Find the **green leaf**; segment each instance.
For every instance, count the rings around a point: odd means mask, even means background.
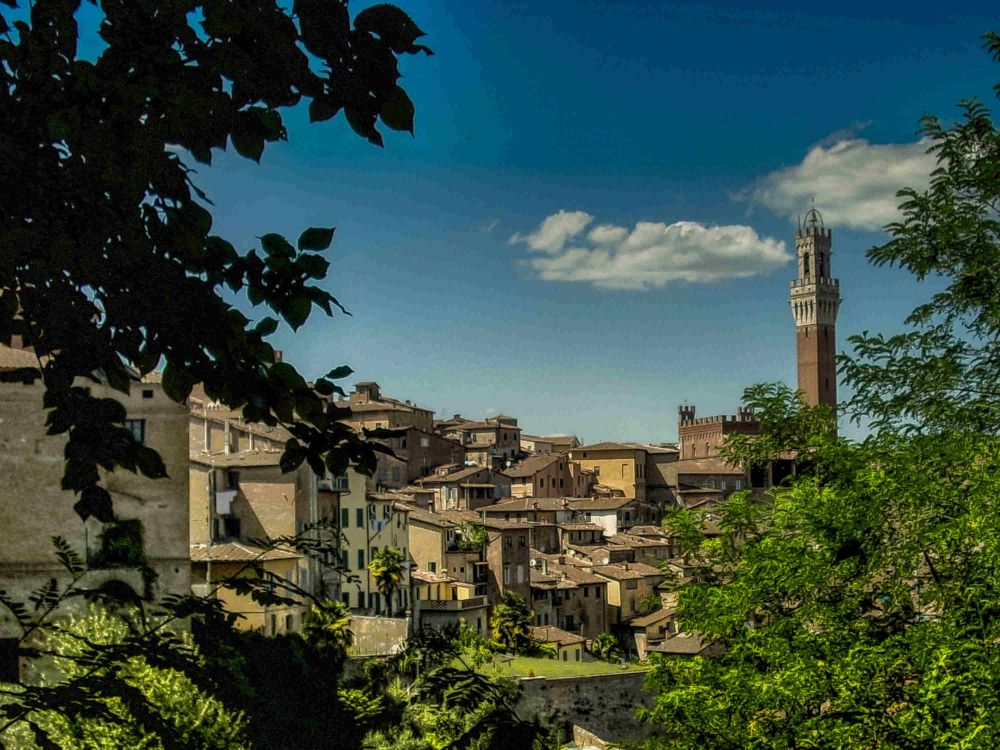
[[[310,122],[320,122],[328,120],[337,115],[343,106],[329,101],[329,100],[316,98],[312,100],[309,105],[309,116]]]
[[[396,85],[383,101],[380,110],[380,117],[387,126],[395,130],[408,132],[412,135],[414,131],[414,119],[415,109],[412,102],[404,90]]]
[[[322,251],[327,249],[331,244],[335,230],[334,227],[326,228],[312,227],[303,231],[298,240],[297,246],[300,251],[308,250],[317,251]]]
[[[303,295],[296,295],[291,301],[285,311],[283,316],[288,324],[296,331],[307,319],[311,310],[312,304],[309,298]]]
[[[254,331],[263,337],[269,336],[277,330],[279,323],[274,317],[265,317],[254,327]]]
[[[371,32],[378,35],[397,53],[410,51],[416,39],[425,35],[406,13],[397,7],[387,4],[379,4],[361,11],[355,18],[355,29]]]
[[[354,373],[353,369],[349,366],[345,365],[341,365],[331,370],[325,375],[323,377],[329,380],[338,380],[349,376]]]
[[[264,235],[260,238],[262,247],[268,256],[275,257],[292,258],[295,254],[295,250],[291,244],[282,236],[276,233],[269,233]]]
[[[169,398],[177,403],[185,403],[193,388],[194,384],[194,380],[185,372],[183,368],[176,366],[168,360],[162,374],[162,384],[164,391]]]
[[[231,140],[234,147],[239,154],[256,162],[259,163],[265,147],[265,139],[260,135],[255,133],[241,132],[234,131],[230,135]]]

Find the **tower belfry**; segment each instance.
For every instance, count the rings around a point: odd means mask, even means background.
[[[798,274],[796,279],[790,282],[790,303],[797,330],[797,351],[798,389],[804,392],[806,401],[810,405],[824,404],[835,407],[837,402],[835,324],[840,305],[839,280],[832,277],[831,262],[831,230],[825,228],[821,214],[813,206],[799,223],[796,239],[798,262]]]

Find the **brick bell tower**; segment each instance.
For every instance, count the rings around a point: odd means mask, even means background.
[[[806,401],[810,405],[824,404],[835,407],[837,402],[835,325],[840,303],[839,280],[832,277],[831,262],[831,230],[825,228],[821,214],[813,206],[799,223],[796,239],[798,262],[798,277],[790,283],[790,303],[797,330],[797,351],[798,389],[804,392]]]

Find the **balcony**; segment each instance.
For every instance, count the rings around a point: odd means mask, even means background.
[[[458,611],[486,606],[486,596],[476,596],[467,599],[455,600],[421,600],[420,605],[423,609],[442,611]]]

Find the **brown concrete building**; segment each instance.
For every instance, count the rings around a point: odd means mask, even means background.
[[[241,569],[245,575],[256,575],[246,563],[263,550],[250,540],[282,538],[305,534],[317,536],[319,532],[306,530],[321,519],[316,478],[306,464],[285,475],[279,467],[282,451],[255,451],[214,454],[201,452],[191,453],[189,472],[190,534],[193,590],[204,595],[214,592],[230,610],[242,616],[237,626],[270,634],[300,631],[305,608],[304,604],[272,608],[264,607],[247,596],[238,596],[216,585],[221,580]],[[286,581],[314,594],[335,593],[336,578],[316,561],[283,547],[260,555],[260,570],[277,581]],[[324,498],[324,506],[333,506],[328,492]],[[326,516],[333,512],[331,507],[325,507]]]
[[[550,498],[566,496],[573,488],[573,478],[570,473],[568,460],[565,454],[546,454],[531,456],[503,471],[505,475],[511,478],[511,496],[516,497]]]
[[[565,662],[593,661],[592,657],[585,651],[584,646],[585,638],[553,626],[534,626],[530,628],[532,638],[539,643],[550,645],[556,648],[556,659]]]
[[[482,507],[481,511],[488,517],[511,521],[516,521],[520,520],[552,524],[556,524],[572,520],[574,516],[574,511],[571,505],[571,499],[563,497],[540,498],[528,497],[501,500],[489,506]]]
[[[382,428],[395,429],[413,426],[429,432],[433,432],[433,411],[418,406],[408,401],[403,401],[382,395],[376,382],[362,382],[357,384],[348,399],[336,402],[338,407],[350,409],[351,416],[343,420],[358,430]]]
[[[394,438],[387,438],[382,441],[391,448],[398,458],[405,462],[405,483],[409,483],[417,479],[428,476],[438,467],[451,464],[464,465],[466,454],[465,449],[459,442],[443,437],[437,433],[416,427],[407,427],[404,435]]]
[[[831,230],[824,227],[820,213],[813,207],[807,212],[796,233],[798,268],[797,278],[790,282],[790,304],[797,332],[798,389],[803,392],[807,404],[836,406],[837,401],[835,325],[840,303],[839,280],[833,277],[831,264],[832,246]]]
[[[448,575],[417,569],[412,572],[414,612],[414,620],[416,628],[429,627],[440,628],[460,621],[473,628],[482,635],[486,635],[489,627],[489,606],[486,596],[476,592],[475,586],[458,580]]]
[[[460,443],[466,449],[466,461],[481,466],[499,470],[515,461],[520,452],[520,429],[513,418],[505,417],[497,417],[480,422],[476,421],[458,421],[459,415],[455,419],[438,424],[437,431],[444,436]]]
[[[592,572],[598,576],[608,581],[608,603],[611,622],[616,624],[630,621],[640,615],[639,605],[650,596],[659,596],[656,587],[664,578],[664,574],[656,568],[640,563],[624,563],[617,565],[601,565],[593,567]]]
[[[454,466],[443,466],[428,476],[415,481],[419,487],[435,490],[434,511],[439,512],[450,510],[473,510],[491,504],[496,500],[510,495],[510,479],[486,467],[473,466],[461,468]]]
[[[68,574],[57,561],[51,537],[60,535],[91,567],[79,584],[93,588],[113,578],[128,584],[140,596],[151,599],[168,594],[189,594],[191,581],[188,542],[187,408],[167,398],[156,375],[134,382],[128,395],[92,382],[85,383],[95,397],[116,399],[126,408],[126,426],[139,441],[159,452],[169,476],[155,481],[122,469],[102,475],[102,484],[112,496],[117,521],[106,525],[92,518],[84,523],[72,508],[78,498],[61,488],[66,435],[47,435],[42,384],[0,383],[0,508],[0,586],[14,599],[25,600],[28,594],[52,578],[68,584]],[[36,357],[26,351],[0,346],[0,370],[39,366]],[[6,610],[0,613],[0,653],[21,632]],[[139,568],[147,564],[157,576],[145,580]]]

